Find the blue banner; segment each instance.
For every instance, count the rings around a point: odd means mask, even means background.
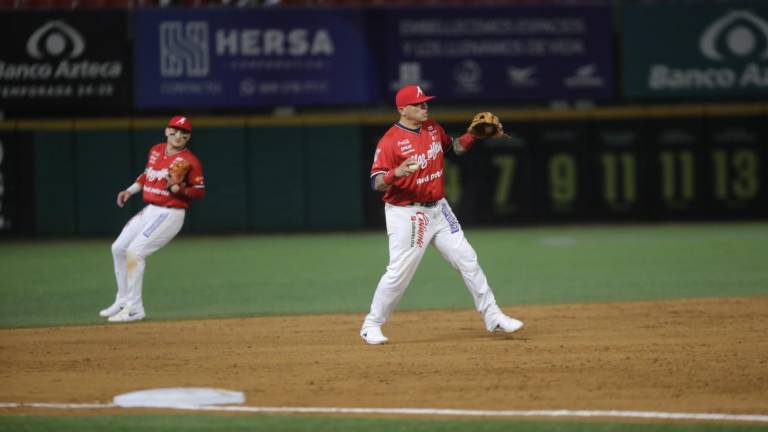
[[[358,10],[214,9],[142,9],[135,12],[136,43],[135,48],[135,103],[138,108],[165,108],[169,107],[202,108],[216,107],[241,108],[283,105],[336,105],[369,103],[374,101],[371,66],[365,46],[363,14]]]
[[[441,101],[458,102],[490,101],[501,103],[563,99],[584,99],[599,100],[613,97],[613,42],[611,8],[607,6],[518,6],[512,7],[432,8],[412,8],[382,10],[374,25],[381,26],[374,33],[380,35],[379,44],[385,55],[382,69],[386,85],[385,94],[392,96],[399,86],[418,82],[428,93],[437,95]]]

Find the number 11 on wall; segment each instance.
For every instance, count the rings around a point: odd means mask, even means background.
[[[623,152],[619,153],[602,153],[600,158],[603,171],[603,200],[610,205],[615,206],[621,204],[635,204],[637,197],[636,158],[634,154],[629,152]]]
[[[692,151],[688,150],[683,150],[679,151],[663,151],[659,154],[661,165],[661,187],[662,199],[670,205],[683,205],[693,200],[695,196],[695,185],[694,159]]]

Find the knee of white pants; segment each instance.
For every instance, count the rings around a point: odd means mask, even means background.
[[[128,258],[132,259],[138,262],[144,261],[145,257],[139,250],[129,247],[126,251],[126,256],[127,254]]]
[[[111,251],[113,255],[113,256],[118,255],[125,255],[127,251],[125,247],[116,240],[116,241],[112,243],[111,247]]]

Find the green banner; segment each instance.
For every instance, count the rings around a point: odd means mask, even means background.
[[[724,5],[628,5],[621,8],[623,87],[624,97],[643,99],[715,98],[723,97],[744,98],[758,98],[768,96],[768,3],[755,1]]]

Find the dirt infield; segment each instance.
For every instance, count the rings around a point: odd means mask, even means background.
[[[367,346],[357,334],[363,315],[333,315],[164,322],[147,321],[130,324],[6,330],[0,332],[0,402],[109,403],[116,394],[148,388],[188,386],[213,387],[244,391],[247,405],[269,406],[457,408],[490,410],[537,409],[642,410],[655,411],[768,414],[768,297],[750,298],[533,306],[506,309],[527,323],[525,329],[511,336],[485,333],[479,315],[473,311],[396,312],[384,330],[392,343],[382,346]],[[29,408],[0,409],[0,414],[29,412]]]

